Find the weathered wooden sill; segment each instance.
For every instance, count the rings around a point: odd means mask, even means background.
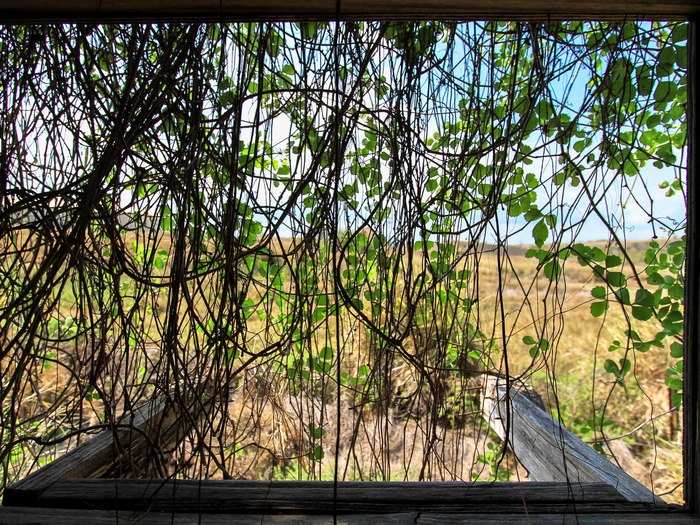
[[[416,511],[483,513],[496,512],[559,512],[620,510],[646,512],[668,509],[654,504],[628,501],[612,487],[603,483],[522,482],[510,483],[371,483],[340,482],[335,492],[332,482],[189,480],[124,480],[92,479],[88,480],[61,480],[41,490],[26,491],[13,489],[6,493],[4,505],[11,506],[198,513],[241,513],[300,514],[372,512],[385,513]]]
[[[0,524],[57,523],[241,523],[347,523],[541,523],[626,523],[640,525],[655,523],[697,523],[680,506],[668,505],[561,426],[523,394],[493,381],[485,381],[484,417],[504,440],[510,434],[508,445],[536,481],[500,483],[425,482],[334,482],[141,479],[110,479],[103,476],[111,472],[144,475],[142,458],[165,446],[171,447],[183,438],[192,421],[179,416],[174,403],[160,397],[132,413],[117,429],[103,432],[70,453],[44,467],[6,490],[0,514]],[[204,409],[208,396],[202,395],[197,402]]]

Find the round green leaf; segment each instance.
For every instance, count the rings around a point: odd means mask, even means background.
[[[624,275],[620,272],[612,272],[608,271],[606,274],[606,279],[611,286],[616,287],[623,287],[626,283],[626,279]]]
[[[635,295],[635,304],[651,308],[655,305],[654,295],[645,289],[638,289]]]
[[[549,231],[546,224],[544,220],[540,220],[533,229],[533,237],[535,242],[538,247],[542,247],[544,243],[548,237]]]
[[[653,315],[653,311],[649,308],[644,306],[634,305],[632,308],[632,314],[635,319],[642,321],[646,321],[650,319]]]
[[[594,298],[601,299],[606,299],[607,295],[606,289],[602,286],[596,286],[591,290],[591,294]]]
[[[608,307],[608,302],[606,299],[605,301],[593,302],[590,307],[591,314],[595,317],[599,317],[604,314]]]
[[[619,375],[620,371],[617,364],[613,361],[611,359],[607,359],[604,363],[604,368],[607,372],[615,375]]]

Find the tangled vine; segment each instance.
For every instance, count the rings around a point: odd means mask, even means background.
[[[350,22],[0,26],[0,469],[3,487],[98,432],[130,425],[122,416],[160,395],[179,407],[191,423],[185,439],[158,457],[157,475],[187,477],[330,479],[515,479],[522,475],[491,436],[479,410],[480,377],[490,374],[539,389],[550,409],[607,455],[617,434],[645,431],[666,417],[672,443],[682,387],[682,353],[687,72],[686,23],[645,22]],[[566,336],[568,313],[582,309],[597,341],[574,359],[589,362],[585,408],[566,405],[561,368],[577,343]],[[638,417],[627,429],[610,411],[621,403],[633,404]],[[635,251],[627,237],[637,228],[651,242]],[[645,436],[648,455],[658,448],[658,431]],[[665,387],[642,379],[659,371]]]

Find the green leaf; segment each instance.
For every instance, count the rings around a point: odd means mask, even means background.
[[[624,287],[619,289],[617,294],[621,303],[627,305],[631,304],[629,289]]]
[[[674,72],[674,65],[673,61],[659,60],[656,66],[656,75],[660,77],[666,77],[670,75]],[[664,58],[669,58],[667,54]]]
[[[682,358],[683,356],[683,346],[681,343],[677,342],[673,342],[671,345],[671,356],[675,358]]]
[[[592,260],[598,262],[602,262],[604,261],[606,256],[605,252],[599,248],[598,247],[594,247],[590,249],[590,256]]]
[[[530,248],[526,251],[525,256],[527,258],[536,258],[540,261],[544,260],[547,256],[547,252],[546,251],[533,248]]]
[[[554,259],[547,262],[543,267],[543,271],[546,277],[551,281],[558,279],[561,272],[561,267],[558,260]]]
[[[313,311],[312,317],[315,324],[316,323],[320,322],[327,318],[327,308],[322,306],[317,306]]]
[[[522,338],[523,343],[524,343],[528,345],[533,345],[537,342],[536,341],[532,336],[527,335]]]
[[[688,26],[687,22],[679,22],[674,28],[671,33],[671,42],[676,43],[687,40],[687,30]]]
[[[606,311],[609,303],[606,299],[605,301],[594,302],[590,305],[590,309],[591,313],[594,317],[599,317],[603,315]]]
[[[646,289],[637,289],[635,296],[635,304],[646,307],[651,308],[655,306],[654,295]]]
[[[672,376],[668,376],[665,381],[667,386],[672,389],[674,390],[678,390],[682,389],[683,385],[683,384],[682,380],[677,377]]]
[[[533,229],[533,237],[535,242],[538,247],[542,247],[547,239],[549,234],[549,230],[544,220],[540,220]]]
[[[620,372],[619,377],[622,378],[630,371],[632,366],[630,361],[629,360],[625,358],[621,358],[619,362],[620,362]]]
[[[668,69],[668,65],[672,65],[675,61],[675,51],[673,46],[667,46],[662,48],[658,56],[658,61],[662,64],[664,64],[664,68]]]
[[[158,269],[164,269],[166,265],[169,255],[168,251],[164,249],[160,249],[157,253],[153,260],[153,266]]]
[[[650,308],[643,306],[634,305],[632,308],[632,314],[635,319],[642,321],[647,321],[653,316],[653,312]]]
[[[681,313],[677,311],[671,311],[662,322],[663,327],[664,331],[667,335],[678,335],[682,333],[683,327],[683,318]]]
[[[661,121],[659,114],[655,113],[651,113],[653,114],[650,114],[646,121],[646,124],[647,128],[652,129],[659,125]]]
[[[676,87],[674,83],[670,81],[663,81],[658,84],[654,92],[654,98],[656,102],[665,102],[671,100],[675,95],[676,91]]]
[[[661,285],[665,284],[665,282],[662,276],[657,272],[652,272],[648,274],[647,280],[649,284],[656,285]]]
[[[606,274],[606,279],[609,284],[613,287],[620,287],[625,286],[626,282],[625,276],[620,272],[612,272],[608,271]]]
[[[535,106],[535,112],[539,118],[540,124],[550,120],[554,116],[555,112],[554,108],[551,103],[547,100],[542,100]]]
[[[318,24],[315,22],[305,22],[301,24],[302,34],[305,39],[312,39],[316,37],[317,32],[318,28]]]
[[[682,285],[673,285],[668,288],[668,296],[673,299],[679,301],[683,299],[684,295],[684,289]]]
[[[619,256],[613,255],[607,255],[606,258],[605,262],[606,268],[610,268],[618,266],[622,264],[622,260]]]
[[[165,231],[170,231],[172,224],[172,217],[170,207],[164,206],[163,213],[161,223],[161,229]]]
[[[322,426],[316,427],[314,425],[310,425],[310,433],[312,438],[315,439],[320,439],[324,436],[326,432],[324,428]]]
[[[605,371],[611,374],[613,374],[617,376],[619,375],[620,371],[617,364],[612,360],[611,359],[607,359],[604,363],[604,367]]]
[[[586,145],[586,140],[579,140],[573,144],[573,149],[578,153],[580,153],[585,149]]]
[[[606,289],[602,286],[596,286],[591,290],[591,294],[594,298],[601,299],[606,299],[607,295]]]
[[[333,361],[334,357],[334,352],[332,348],[327,346],[320,351],[319,358],[325,361],[330,362],[328,361]]]
[[[639,92],[642,96],[647,96],[651,94],[651,89],[653,85],[653,73],[651,68],[647,65],[642,65],[637,68],[637,84]]]
[[[677,66],[683,69],[687,69],[688,65],[688,59],[687,46],[681,47],[676,47],[675,58],[675,62]]]
[[[230,90],[224,90],[219,97],[219,104],[223,107],[229,106],[233,105],[236,101],[236,95],[234,91]]]
[[[681,407],[683,400],[683,396],[681,392],[676,392],[672,394],[671,399],[672,404],[677,410]]]

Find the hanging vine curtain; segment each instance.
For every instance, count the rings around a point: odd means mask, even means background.
[[[528,22],[412,23],[346,22],[200,24],[7,26],[0,28],[0,246],[0,459],[4,485],[71,448],[96,431],[125,423],[119,416],[160,395],[181,406],[194,425],[187,438],[157,466],[158,475],[310,479],[522,480],[525,474],[490,433],[480,414],[479,392],[484,374],[507,378],[514,388],[537,388],[549,410],[608,455],[611,436],[637,431],[646,484],[653,484],[659,446],[680,466],[680,453],[673,444],[680,395],[685,206],[686,23]],[[679,478],[671,466],[660,485],[669,491]],[[659,444],[656,425],[671,445]]]

